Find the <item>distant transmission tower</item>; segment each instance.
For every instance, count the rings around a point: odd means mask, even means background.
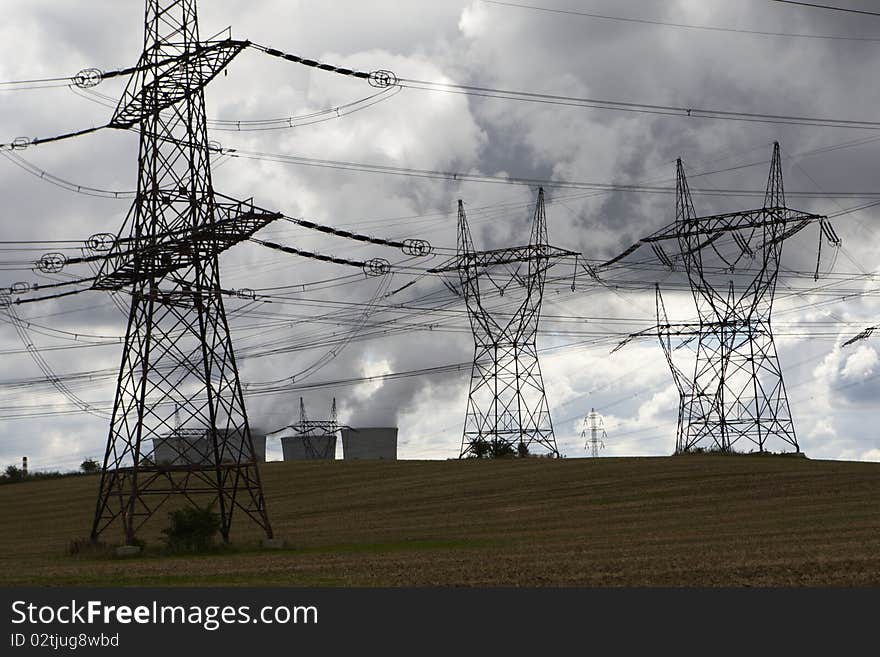
[[[343,429],[351,429],[347,426],[338,424],[337,417],[337,406],[335,397],[333,398],[328,420],[310,420],[307,415],[303,398],[300,397],[300,415],[299,422],[284,428],[294,430],[296,437],[301,439],[306,457],[314,459],[330,459],[334,458],[336,447],[336,434]]]
[[[598,457],[600,448],[605,449],[604,440],[607,436],[602,416],[593,408],[589,414],[584,418],[584,428],[580,436],[585,439],[585,449],[589,449],[591,457]]]
[[[138,194],[126,222],[101,271],[94,288],[105,290],[130,289],[131,307],[92,532],[93,540],[117,519],[121,521],[127,542],[170,495],[180,495],[192,504],[213,502],[221,518],[221,534],[227,541],[234,511],[245,513],[272,537],[221,292],[217,254],[245,239],[278,216],[254,209],[253,204],[215,197],[212,181],[203,88],[248,44],[230,39],[199,41],[196,0],[146,0],[144,52],[109,125],[119,129],[138,128],[140,139]],[[173,459],[157,462],[157,446],[176,451]]]
[[[681,160],[677,165],[676,222],[642,241],[651,244],[660,259],[673,264],[660,245],[663,240],[676,240],[698,312],[698,324],[670,324],[658,286],[657,291],[658,334],[680,395],[676,453],[702,448],[730,451],[743,440],[761,452],[775,449],[800,451],[771,327],[771,313],[784,241],[815,221],[821,223],[820,242],[823,234],[830,242],[840,244],[826,217],[789,209],[785,202],[779,144],[775,143],[763,207],[755,210],[701,217],[696,216]],[[693,369],[681,361],[686,346],[695,355]]]
[[[458,271],[475,341],[475,352],[460,457],[483,454],[525,453],[537,445],[559,457],[535,345],[546,273],[557,259],[574,253],[548,245],[543,188],[539,193],[528,245],[484,251],[475,251],[463,204],[459,201],[458,232],[458,252],[454,268]],[[507,290],[517,303],[514,311],[497,312],[486,305],[494,290],[503,296]]]

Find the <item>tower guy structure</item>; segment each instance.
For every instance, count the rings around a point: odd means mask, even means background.
[[[591,457],[599,457],[599,449],[605,447],[604,441],[607,436],[602,417],[593,407],[590,412],[584,419],[584,428],[580,436],[585,439],[585,449],[589,449]]]
[[[528,245],[484,251],[475,250],[463,204],[459,200],[457,251],[456,264],[475,342],[475,351],[460,456],[480,455],[482,451],[495,455],[522,453],[539,446],[554,456],[559,456],[535,345],[547,270],[561,257],[574,256],[574,252],[550,246],[548,240],[543,188],[538,196]],[[513,305],[513,310],[492,308],[488,301],[501,296]]]
[[[698,323],[671,324],[658,286],[656,292],[657,332],[680,395],[676,453],[687,452],[698,448],[728,451],[746,446],[758,451],[800,451],[771,327],[771,315],[784,241],[812,223],[820,222],[822,236],[840,243],[825,216],[788,209],[785,199],[779,143],[775,143],[763,206],[759,209],[701,217],[696,215],[681,160],[677,162],[676,222],[641,241],[650,244],[662,262],[674,264],[661,248],[664,241],[676,242],[697,309]]]
[[[227,541],[234,512],[245,513],[272,537],[222,297],[218,263],[218,253],[244,240],[279,216],[256,209],[250,201],[240,202],[214,194],[206,122],[204,88],[248,43],[229,39],[200,41],[196,0],[146,0],[144,50],[109,126],[140,131],[137,197],[93,287],[99,290],[129,290],[132,300],[91,538],[119,519],[130,542],[139,528],[171,495],[181,495],[191,504],[212,504],[222,518],[221,535]],[[178,451],[171,464],[156,459],[157,446]]]

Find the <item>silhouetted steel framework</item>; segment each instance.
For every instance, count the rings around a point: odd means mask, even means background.
[[[336,399],[333,398],[328,420],[310,420],[306,412],[303,398],[300,397],[300,418],[298,423],[287,427],[295,432],[297,437],[303,440],[306,455],[310,458],[317,459],[333,459],[335,452],[336,444],[335,440],[327,440],[331,437],[335,438],[337,433],[343,429],[352,429],[346,425],[339,424],[337,420],[337,410]]]
[[[196,0],[146,0],[144,52],[109,125],[118,128],[137,127],[140,133],[138,195],[94,285],[101,290],[131,289],[131,308],[92,532],[93,540],[118,518],[128,540],[171,495],[180,494],[192,504],[213,502],[222,519],[221,534],[227,541],[234,512],[242,511],[272,536],[223,303],[217,255],[281,216],[254,208],[253,204],[220,197],[213,190],[203,88],[248,44],[229,40],[199,41]],[[158,461],[157,446],[175,458]]]
[[[670,324],[658,285],[656,294],[657,332],[680,395],[676,453],[702,448],[729,451],[743,441],[759,451],[800,451],[771,327],[771,314],[784,241],[815,221],[820,223],[825,236],[834,235],[824,216],[786,208],[779,144],[775,143],[763,208],[754,210],[702,217],[696,215],[681,160],[677,164],[676,222],[642,241],[651,244],[660,259],[673,262],[662,250],[661,241],[676,239],[698,312],[697,324]],[[687,347],[696,356],[692,376],[688,374],[689,367],[680,363]]]
[[[485,251],[475,251],[463,204],[459,201],[457,254],[455,267],[458,271],[475,341],[475,353],[460,456],[479,455],[482,448],[493,454],[543,447],[554,455],[559,456],[535,345],[547,269],[559,258],[576,254],[548,245],[543,188],[539,193],[528,245]],[[522,288],[523,298],[514,311],[505,319],[484,305],[486,298],[481,290],[481,280],[503,294],[513,282]]]

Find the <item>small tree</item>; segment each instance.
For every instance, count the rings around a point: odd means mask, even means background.
[[[173,551],[196,552],[208,550],[213,546],[215,537],[221,526],[220,516],[214,512],[213,505],[205,508],[197,507],[187,507],[169,512],[170,526],[162,530],[167,547]]]
[[[481,437],[477,437],[472,440],[469,445],[470,458],[489,458],[491,447],[487,441]]]
[[[507,458],[515,456],[516,452],[513,446],[504,440],[496,439],[491,442],[491,457],[496,459],[501,458]]]
[[[496,439],[488,441],[481,437],[476,437],[469,444],[469,454],[468,458],[490,458],[494,459],[518,456],[529,456],[528,447],[522,441],[515,449],[512,444],[500,439]]]
[[[14,465],[10,465],[6,467],[4,475],[7,480],[12,481],[19,481],[23,480],[26,476],[25,471]]]
[[[84,473],[92,473],[96,472],[100,469],[100,465],[96,459],[92,458],[88,458],[81,463],[80,468]]]

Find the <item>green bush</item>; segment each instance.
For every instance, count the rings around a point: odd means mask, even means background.
[[[216,534],[221,528],[221,517],[213,510],[213,506],[203,508],[199,507],[187,507],[169,512],[170,526],[161,531],[165,536],[165,542],[168,549],[177,552],[197,552],[210,550],[214,545]]]
[[[515,457],[518,453],[516,449],[511,444],[501,440],[494,440],[490,442],[491,448],[491,457],[496,459],[501,458],[508,458]]]
[[[469,444],[469,451],[468,458],[506,458],[518,456],[523,457],[529,456],[529,452],[527,446],[522,442],[518,444],[516,448],[510,444],[500,439],[496,440],[488,441],[480,437],[476,437]]]
[[[469,454],[468,458],[488,458],[491,447],[487,441],[479,437],[472,440],[469,444]]]
[[[80,468],[83,473],[93,473],[98,471],[101,466],[97,460],[93,458],[90,458],[85,460],[81,463]]]
[[[11,482],[15,482],[23,480],[27,476],[25,472],[21,469],[14,465],[10,465],[6,467],[4,475],[5,479]]]

